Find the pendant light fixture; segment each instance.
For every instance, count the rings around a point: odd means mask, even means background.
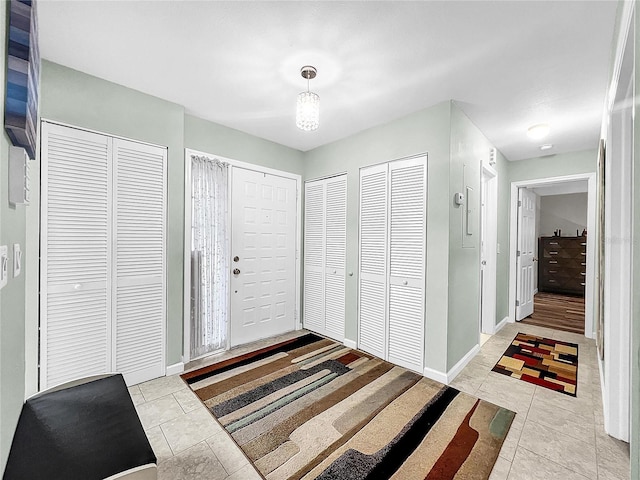
[[[311,66],[303,66],[301,69],[301,76],[307,80],[307,91],[299,94],[297,98],[296,120],[296,124],[299,129],[306,131],[311,131],[316,130],[319,126],[319,96],[315,93],[309,91],[309,80],[316,77],[317,71],[315,67]]]

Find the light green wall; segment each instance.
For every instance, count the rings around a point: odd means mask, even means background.
[[[496,291],[496,325],[509,316],[509,229],[510,201],[510,182],[508,172],[509,162],[499,150],[496,162],[496,169],[498,173],[498,212],[497,241],[498,245],[497,262],[496,270],[497,274]]]
[[[426,366],[441,372],[446,371],[447,346],[446,339],[447,297],[448,293],[446,275],[448,269],[449,219],[449,147],[450,103],[448,101],[380,126],[369,129],[345,139],[315,149],[305,154],[305,181],[340,173],[347,173],[347,272],[353,272],[354,276],[347,276],[346,289],[346,339],[357,340],[358,241],[359,169],[362,167],[418,154],[428,153],[427,251],[425,358]]]
[[[586,173],[592,173],[596,172],[597,153],[596,149],[568,153],[510,162],[508,164],[508,169],[509,181],[513,182],[553,177]]]
[[[449,219],[449,247],[447,364],[448,371],[478,343],[480,312],[480,229],[480,189],[482,162],[488,160],[490,149],[493,147],[483,134],[454,102],[451,111],[450,177],[448,203]],[[459,206],[454,204],[453,197],[455,192],[462,192],[466,194],[465,205]],[[468,206],[471,210],[471,235],[467,233],[465,212]],[[469,187],[473,190],[468,196],[465,187]]]
[[[185,114],[184,125],[184,141],[185,147],[203,152],[217,155],[235,160],[256,164],[266,167],[302,175],[304,169],[303,152],[296,150],[211,122]]]
[[[9,253],[8,283],[0,292],[0,471],[4,470],[14,431],[24,398],[25,346],[25,278],[24,273],[14,279],[12,270],[13,258],[13,243],[19,243],[26,257],[37,253],[25,250],[25,221],[26,209],[35,207],[17,206],[10,206],[8,202],[8,159],[10,142],[3,128],[0,134],[0,245],[7,245]],[[6,41],[0,42],[0,56],[3,64],[0,68],[0,118],[4,118],[4,105],[6,78]],[[6,39],[7,15],[8,2],[0,6],[0,38]]]
[[[160,99],[48,61],[43,61],[42,66],[40,111],[43,118],[105,133],[160,145],[168,147],[167,228],[167,273],[168,277],[167,294],[167,365],[181,362],[182,346],[183,246],[184,180],[184,111],[183,107]]]

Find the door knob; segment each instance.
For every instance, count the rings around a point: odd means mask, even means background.
[[[236,275],[240,274],[240,270],[237,268],[236,267],[233,271],[233,274]]]
[[[403,280],[403,285],[406,285],[404,286],[408,285],[408,281],[406,279],[404,282]]]
[[[239,260],[239,256],[234,256],[233,260],[234,262],[238,262]]]
[[[481,264],[484,266],[486,266],[487,263],[486,260],[482,260]]]

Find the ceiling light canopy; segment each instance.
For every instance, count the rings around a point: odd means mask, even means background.
[[[547,136],[549,132],[549,125],[545,123],[540,123],[542,124],[537,124],[529,127],[527,131],[527,135],[532,139],[538,140],[543,138]]]
[[[540,146],[540,150],[544,151],[549,150],[553,148],[553,145],[551,144],[544,144]]]
[[[317,71],[315,67],[311,66],[303,66],[301,69],[301,76],[307,80],[307,91],[299,94],[297,98],[296,121],[296,126],[300,129],[306,131],[311,131],[316,130],[319,126],[319,96],[315,93],[309,91],[309,80],[316,77]]]

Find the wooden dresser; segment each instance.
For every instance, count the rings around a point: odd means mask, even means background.
[[[539,259],[538,272],[538,291],[569,294],[584,296],[586,272],[586,236],[578,237],[540,237],[538,255]]]

